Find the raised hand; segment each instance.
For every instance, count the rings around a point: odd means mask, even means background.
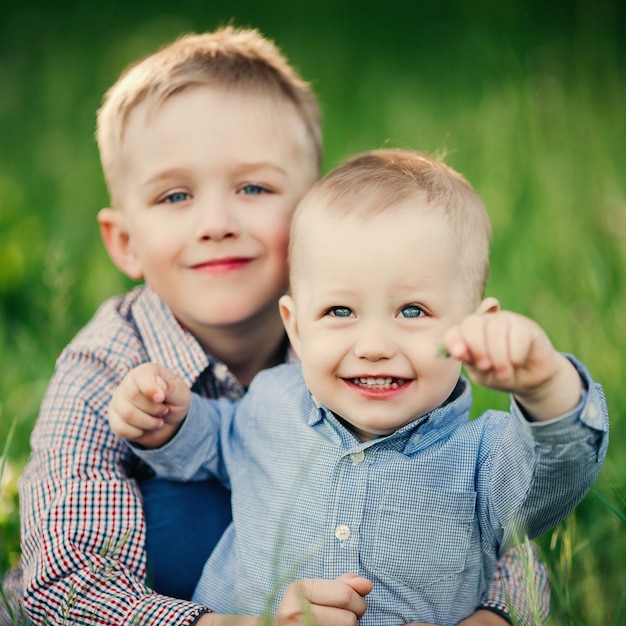
[[[467,316],[457,325],[450,328],[444,338],[444,345],[449,355],[463,362],[470,377],[476,384],[512,393],[534,420],[547,420],[561,415],[574,408],[580,400],[582,389],[581,379],[572,364],[555,350],[543,329],[535,321],[516,313],[498,310],[490,312],[480,312]]]
[[[138,443],[147,447],[156,447],[164,444],[176,433],[187,413],[191,398],[191,392],[184,380],[161,365],[154,363],[145,363],[130,371],[114,393],[108,409],[108,418],[112,431],[121,438]]]

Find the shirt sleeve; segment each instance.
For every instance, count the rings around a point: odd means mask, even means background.
[[[240,403],[225,398],[215,399],[203,398],[193,393],[187,417],[172,439],[159,448],[149,449],[129,444],[136,455],[151,466],[158,476],[172,480],[188,481],[193,480],[203,480],[213,476],[221,481],[230,489],[229,477],[224,464],[223,452],[231,422]]]
[[[593,381],[583,365],[570,356],[570,361],[577,368],[583,383],[584,393],[579,405],[565,415],[543,422],[528,422],[519,406],[512,401],[510,424],[494,457],[495,461],[489,472],[491,500],[491,509],[504,532],[498,543],[506,548],[515,545],[522,536],[537,537],[555,527],[572,512],[592,487],[601,469],[607,451],[609,423],[607,407],[602,387]]]
[[[136,462],[127,447],[111,433],[105,415],[112,392],[120,382],[119,374],[90,354],[72,354],[62,357],[46,394],[31,440],[31,457],[19,483],[22,529],[22,547],[24,567],[24,604],[32,623],[54,626],[70,623],[106,624],[124,626],[134,623],[149,623],[154,626],[176,625],[189,626],[207,609],[195,603],[168,598],[154,593],[145,586],[146,561],[144,551],[145,527],[140,494],[135,481],[129,477]]]
[[[577,407],[567,414],[546,422],[527,422],[521,409],[513,401],[511,415],[511,425],[499,450],[495,469],[490,467],[489,475],[503,477],[503,484],[496,486],[493,501],[505,507],[498,512],[498,517],[507,530],[501,539],[504,545],[515,544],[516,538],[526,535],[536,537],[554,527],[568,515],[583,498],[596,480],[606,454],[608,442],[608,412],[602,387],[593,381],[584,366],[572,357],[568,357],[581,376],[584,389],[583,397]],[[537,624],[537,616],[544,622],[550,614],[550,587],[547,569],[540,559],[537,547],[530,541],[507,550],[498,563],[495,574],[479,608],[493,611],[510,620],[512,614],[521,626]],[[518,489],[511,487],[510,476],[519,477]]]

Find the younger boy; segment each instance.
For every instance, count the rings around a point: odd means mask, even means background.
[[[566,517],[591,487],[601,467],[607,444],[608,417],[602,391],[581,364],[556,352],[542,329],[532,319],[500,309],[493,297],[481,301],[487,275],[490,225],[481,200],[463,178],[442,164],[417,153],[383,149],[355,157],[316,184],[300,204],[292,223],[290,257],[291,294],[280,299],[280,311],[290,340],[302,362],[260,373],[241,402],[193,400],[185,381],[153,363],[131,371],[114,395],[108,416],[114,433],[143,445],[132,449],[161,475],[186,480],[218,476],[232,487],[233,521],[204,568],[194,599],[220,612],[255,616],[274,609],[292,580],[358,574],[374,583],[361,625],[388,626],[418,621],[452,626],[472,613],[494,572],[498,555],[524,534],[539,536]],[[462,363],[475,383],[512,393],[511,414],[491,411],[470,422],[470,383],[460,374]],[[450,358],[437,354],[442,345]]]

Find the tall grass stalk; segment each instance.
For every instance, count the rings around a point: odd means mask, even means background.
[[[17,421],[16,417],[12,421],[3,449],[2,454],[0,458],[0,496],[2,493],[2,480],[4,473],[5,467],[9,457],[9,451],[14,435],[16,427]],[[2,408],[0,404],[0,417],[2,413]]]

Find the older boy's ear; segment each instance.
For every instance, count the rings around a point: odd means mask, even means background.
[[[483,299],[478,308],[476,312],[481,314],[485,313],[492,313],[500,311],[500,303],[496,298],[492,297],[488,297]]]
[[[292,346],[298,356],[300,356],[300,341],[299,332],[295,310],[295,305],[293,299],[290,295],[284,295],[279,300],[279,309],[282,320]]]
[[[122,213],[118,210],[107,208],[100,210],[97,217],[101,235],[103,242],[109,256],[115,265],[125,274],[134,280],[140,280],[143,276],[139,260],[133,250],[130,240],[130,236],[125,226]]]

